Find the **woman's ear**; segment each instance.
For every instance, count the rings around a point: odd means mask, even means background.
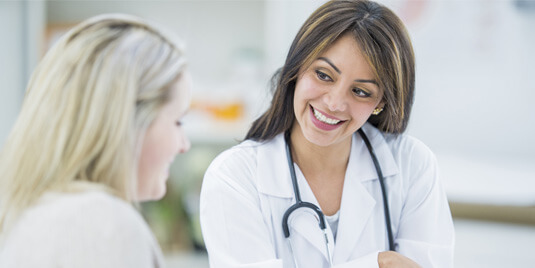
[[[373,111],[372,114],[374,115],[378,115],[383,111],[384,107],[384,105],[385,105],[383,101],[381,101],[376,107]]]

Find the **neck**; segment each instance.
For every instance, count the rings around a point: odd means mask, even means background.
[[[334,174],[345,173],[349,157],[352,137],[350,137],[342,142],[326,146],[319,146],[307,140],[303,134],[299,127],[294,127],[291,134],[292,154],[293,159],[299,166],[303,173],[324,174]]]

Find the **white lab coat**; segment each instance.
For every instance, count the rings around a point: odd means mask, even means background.
[[[212,162],[205,175],[201,193],[200,215],[202,231],[209,256],[210,266],[216,268],[237,267],[294,268],[294,262],[287,239],[283,236],[282,221],[284,213],[295,201],[286,155],[284,138],[282,134],[265,143],[246,141],[222,153]],[[369,124],[364,124],[363,129],[369,138],[381,165],[386,184],[395,241],[396,251],[412,259],[424,267],[453,267],[453,253],[454,233],[451,215],[443,188],[439,180],[436,160],[433,154],[423,143],[407,135],[385,135]],[[352,146],[344,184],[336,241],[330,244],[334,264],[336,268],[355,267],[378,267],[377,258],[379,252],[388,250],[388,243],[380,184],[375,168],[365,144],[359,134],[353,134]],[[301,268],[329,267],[324,237],[314,216],[305,209],[299,209],[290,218],[290,236],[295,258]],[[319,206],[299,167],[294,164],[302,199]],[[330,226],[327,226],[329,241],[334,241]]]

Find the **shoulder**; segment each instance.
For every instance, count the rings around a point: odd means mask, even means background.
[[[34,213],[40,216],[45,212],[50,213],[57,216],[50,221],[70,223],[77,222],[78,226],[91,225],[85,227],[92,228],[101,228],[110,229],[128,222],[128,226],[139,225],[143,220],[138,211],[129,203],[117,197],[107,193],[99,191],[85,191],[87,192],[67,193],[50,193],[44,196],[38,206],[36,206]]]
[[[412,173],[418,170],[436,166],[436,159],[435,155],[430,148],[417,138],[405,133],[401,134],[391,134],[382,132],[370,125],[366,125],[366,131],[370,133],[370,139],[374,146],[380,149],[375,149],[383,153],[383,157],[388,157],[391,155],[397,166],[400,171],[411,171]],[[381,148],[388,148],[385,150],[381,150]]]
[[[384,134],[385,141],[389,146],[401,176],[411,184],[418,183],[422,183],[428,186],[432,186],[439,178],[438,174],[439,170],[438,163],[435,155],[430,148],[418,139],[410,135],[406,134],[392,135],[394,134]]]
[[[246,140],[237,145],[230,148],[219,154],[212,162],[209,166],[207,173],[215,170],[219,171],[224,170],[236,170],[236,168],[243,169],[243,167],[252,167],[255,165],[256,159],[257,154],[260,147],[264,146],[263,143],[250,140]]]
[[[151,259],[152,249],[155,245],[150,230],[141,216],[131,204],[109,194],[98,191],[89,191],[78,193],[48,193],[43,196],[36,205],[26,209],[11,230],[5,244],[8,251],[14,254],[12,258],[16,259],[29,249],[41,252],[34,260],[49,264],[61,262],[75,265],[81,261],[85,261],[98,266],[102,264],[98,259],[104,262],[115,263],[120,267],[130,259]],[[121,256],[124,260],[118,260]]]
[[[212,175],[216,175],[219,177],[227,175],[231,175],[236,178],[243,177],[255,177],[259,168],[267,162],[271,162],[264,159],[269,158],[273,158],[275,154],[281,151],[280,147],[284,141],[282,135],[279,135],[272,139],[272,140],[260,142],[249,140],[247,140],[219,154],[213,161],[208,168],[205,175],[205,179],[210,179]]]
[[[417,138],[407,134],[383,134],[385,141],[391,149],[394,156],[403,157],[408,157],[422,159],[430,158],[434,158],[434,154],[429,147]]]
[[[85,236],[88,232],[94,238],[110,236],[111,237],[135,230],[144,230],[147,226],[139,213],[130,203],[126,202],[121,199],[107,193],[98,191],[86,191],[88,192],[70,193],[46,193],[39,201],[36,205],[29,208],[22,214],[18,223],[19,228],[30,230],[37,232],[44,230],[46,228],[50,232],[62,232],[68,230],[71,236]]]
[[[286,158],[284,148],[284,139],[282,133],[269,141],[259,142],[248,140],[225,151],[215,158],[208,168],[205,174],[201,191],[201,199],[216,194],[223,194],[229,192],[241,194],[241,195],[256,198],[256,193],[262,190],[266,183],[271,183],[272,179],[278,177],[277,170],[281,170],[281,166],[286,165]]]
[[[87,239],[93,239],[97,244],[99,239],[107,239],[107,243],[120,242],[115,240],[125,240],[123,242],[146,244],[150,241],[151,235],[150,229],[140,214],[133,205],[115,196],[103,192],[95,191],[77,194],[73,194],[69,197],[66,197],[58,207],[63,207],[64,211],[62,222],[66,224],[71,224],[75,226],[74,232],[83,232],[86,230],[92,232],[91,238],[87,236]],[[85,236],[83,233],[79,235]],[[136,236],[131,238],[128,236]]]
[[[201,200],[205,199],[204,197],[216,194],[221,194],[227,191],[236,191],[246,195],[255,192],[256,188],[256,181],[255,177],[257,165],[257,158],[259,147],[263,146],[263,143],[247,140],[239,144],[228,149],[217,156],[208,167],[204,175],[203,184],[201,191]]]

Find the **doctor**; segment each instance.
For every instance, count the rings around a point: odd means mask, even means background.
[[[252,124],[245,141],[218,156],[206,171],[201,194],[201,225],[208,252],[211,267],[349,267],[452,267],[454,234],[451,216],[444,190],[439,180],[437,163],[433,153],[417,139],[403,134],[407,126],[414,94],[414,55],[408,34],[399,18],[384,6],[370,1],[347,0],[328,2],[315,11],[304,24],[293,41],[284,66],[274,77],[276,83],[271,107]],[[325,223],[324,231],[320,225],[322,218]],[[377,158],[378,169],[373,160],[373,155]]]

